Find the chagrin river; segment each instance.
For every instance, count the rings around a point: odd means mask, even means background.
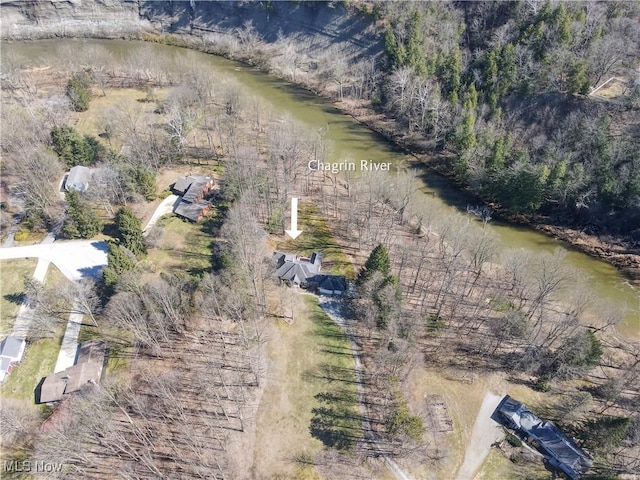
[[[272,106],[276,112],[289,116],[313,129],[323,129],[331,147],[330,162],[354,161],[358,164],[364,159],[374,162],[390,162],[397,167],[409,165],[412,159],[398,150],[383,138],[333,107],[331,103],[274,77],[223,58],[191,50],[159,44],[120,40],[64,39],[27,42],[3,43],[2,59],[9,57],[21,59],[27,65],[44,66],[64,61],[64,56],[94,46],[100,46],[107,50],[115,60],[143,61],[150,51],[154,54],[154,62],[180,69],[180,64],[196,62],[199,67],[210,70],[211,74],[242,85],[249,94]],[[559,247],[567,250],[565,260],[579,272],[580,277],[586,279],[596,295],[626,309],[624,321],[616,327],[620,334],[631,341],[640,341],[640,293],[625,280],[614,266],[573,249],[557,240],[528,228],[492,221],[487,227],[496,234],[501,243],[501,249],[521,249],[532,252],[552,252]],[[446,211],[466,211],[467,204],[473,201],[464,193],[454,187],[443,177],[425,169],[420,177],[424,183],[423,194],[433,195],[438,207]]]

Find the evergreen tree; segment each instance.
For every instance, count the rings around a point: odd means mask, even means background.
[[[68,238],[90,238],[98,234],[102,229],[102,223],[94,211],[90,203],[83,199],[77,191],[70,191],[65,194],[67,205],[67,215],[62,230],[63,235]]]
[[[147,252],[142,233],[141,223],[129,208],[125,207],[121,207],[116,213],[115,219],[116,227],[118,231],[118,237],[122,245],[136,256],[143,255]]]
[[[594,451],[604,452],[608,452],[620,445],[624,438],[628,430],[631,423],[630,418],[624,417],[601,417],[586,424],[583,431],[587,446]]]
[[[111,296],[115,291],[115,287],[120,276],[125,272],[134,269],[136,265],[135,258],[132,253],[127,250],[123,246],[119,245],[114,242],[109,242],[108,251],[108,265],[103,271],[103,295],[107,298]]]
[[[580,61],[573,64],[569,73],[569,91],[572,93],[578,93],[583,95],[587,95],[590,89],[589,80],[587,72],[587,63],[584,61]]]
[[[51,137],[52,147],[61,160],[65,162],[68,167],[72,167],[76,165],[92,165],[97,161],[100,155],[104,152],[104,148],[100,142],[90,135],[82,136],[72,127],[67,125],[60,127],[55,126],[51,131]]]
[[[360,271],[356,280],[356,284],[360,285],[366,281],[372,276],[374,272],[380,272],[384,278],[388,277],[390,272],[390,261],[386,247],[382,244],[380,244],[373,249],[364,266]]]
[[[133,175],[135,179],[136,186],[136,190],[148,200],[152,200],[155,196],[156,189],[156,185],[155,183],[156,177],[154,172],[142,166],[137,166],[134,171]]]
[[[85,111],[88,109],[91,98],[91,81],[88,75],[84,73],[72,75],[72,77],[67,84],[66,93],[71,102],[72,107],[74,111],[81,112]]]

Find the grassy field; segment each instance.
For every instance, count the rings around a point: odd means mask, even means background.
[[[304,231],[297,239],[293,240],[287,236],[285,239],[276,242],[276,249],[283,251],[310,256],[315,250],[324,254],[322,266],[324,272],[344,275],[349,279],[355,279],[355,271],[351,261],[344,253],[341,246],[337,243],[331,233],[321,212],[314,205],[302,202],[299,206],[298,219],[298,228]]]
[[[23,299],[25,285],[24,283],[25,277],[33,275],[37,262],[33,257],[29,259],[19,259],[3,260],[0,264],[0,290],[1,294],[0,303],[0,335],[4,335],[9,334],[15,321],[16,315]]]
[[[111,122],[113,126],[120,126],[126,130],[131,124],[142,125],[152,124],[158,120],[158,115],[153,113],[157,106],[156,102],[143,102],[147,95],[143,90],[131,88],[106,88],[104,93],[98,89],[94,89],[95,96],[91,100],[88,111],[72,113],[74,119],[73,126],[83,135],[91,135],[97,137],[104,132],[106,123]],[[105,145],[118,149],[122,146],[122,140],[118,134],[118,128],[111,139],[102,141]],[[154,93],[158,100],[162,101],[166,96],[167,89],[154,89]]]
[[[361,431],[361,423],[357,403],[354,364],[349,344],[343,332],[320,308],[315,297],[306,295],[295,295],[294,313],[295,319],[293,324],[280,323],[273,327],[267,346],[268,358],[267,383],[256,418],[256,445],[253,469],[258,478],[282,478],[313,479],[318,478],[311,466],[299,460],[312,458],[325,446],[332,446],[348,451]]]
[[[31,402],[34,401],[34,389],[43,377],[53,372],[66,326],[66,320],[61,318],[51,338],[45,338],[28,343],[23,360],[16,366],[0,388],[0,396],[4,398],[8,397]],[[59,287],[69,282],[54,264],[50,264],[44,282],[47,287]]]
[[[427,434],[433,443],[447,452],[446,458],[439,464],[434,466],[425,464],[425,469],[438,471],[438,478],[454,478],[463,460],[477,416],[486,393],[491,392],[497,395],[509,394],[529,405],[533,405],[540,401],[542,394],[522,385],[509,383],[503,374],[483,374],[464,379],[461,371],[442,371],[420,368],[412,372],[407,398],[413,410],[418,411],[424,408],[424,400],[427,396],[436,394],[443,397],[454,426],[453,432],[442,434]],[[508,459],[498,458],[492,453],[485,461],[479,472],[486,472],[480,478],[510,478],[511,464]],[[501,452],[496,452],[498,456],[502,456]]]
[[[178,274],[186,273],[193,276],[198,277],[211,270],[213,257],[213,231],[218,227],[218,220],[212,211],[202,223],[193,224],[174,216],[159,220],[158,224],[164,231],[159,248],[150,249],[148,260],[156,272],[164,272]]]

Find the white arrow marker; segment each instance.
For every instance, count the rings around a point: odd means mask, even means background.
[[[291,229],[285,231],[292,239],[296,239],[303,231],[297,229],[298,199],[295,197],[291,197]]]

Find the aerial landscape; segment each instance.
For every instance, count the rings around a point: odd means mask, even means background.
[[[640,479],[640,1],[400,1],[2,0],[0,8],[0,479],[71,479],[382,480]]]

